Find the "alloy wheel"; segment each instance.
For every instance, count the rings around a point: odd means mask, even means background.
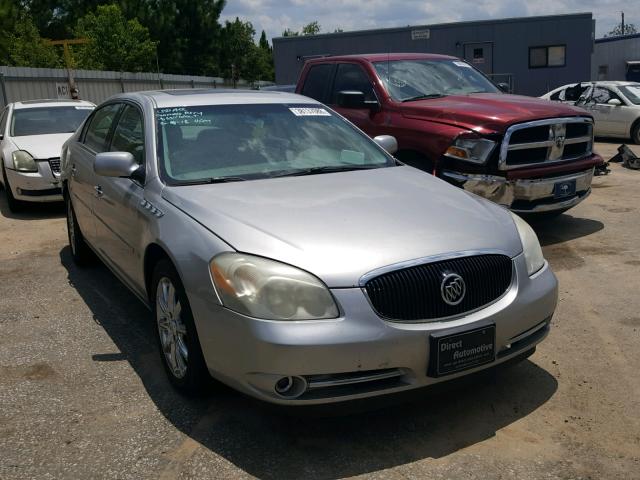
[[[184,378],[187,372],[189,354],[186,340],[187,334],[187,330],[181,316],[182,312],[182,307],[175,287],[170,279],[166,277],[162,277],[158,283],[156,295],[156,317],[161,345],[165,360],[172,374],[178,379]]]

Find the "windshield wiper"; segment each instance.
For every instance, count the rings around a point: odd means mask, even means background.
[[[382,168],[388,165],[370,165],[366,166],[362,165],[342,165],[338,166],[326,166],[312,167],[303,169],[287,171],[270,175],[270,178],[293,176],[299,176],[339,172],[359,170],[367,170],[371,169]]]
[[[204,184],[226,183],[231,182],[246,181],[247,179],[242,177],[232,176],[227,177],[214,177],[192,180],[184,181],[180,181],[173,184],[175,186],[203,185]]]
[[[438,93],[435,93],[431,94],[427,94],[415,95],[417,96],[407,98],[402,100],[403,103],[406,102],[414,101],[424,99],[441,98],[447,96],[444,94]]]

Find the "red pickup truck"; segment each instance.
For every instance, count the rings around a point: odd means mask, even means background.
[[[317,58],[306,62],[295,91],[329,105],[372,137],[380,135],[394,135],[398,144],[397,158],[406,163],[434,174],[456,185],[494,201],[520,213],[559,213],[576,205],[590,194],[594,167],[602,163],[602,158],[593,152],[593,119],[585,110],[540,99],[503,93],[504,85],[497,86],[469,64],[455,57],[427,54],[369,54]]]

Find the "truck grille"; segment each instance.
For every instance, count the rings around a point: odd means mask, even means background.
[[[590,154],[592,150],[593,136],[593,124],[591,119],[582,117],[576,118],[561,118],[549,119],[514,125],[508,129],[502,144],[500,156],[500,169],[509,169],[537,165],[541,163],[552,163],[576,159]]]
[[[60,158],[52,158],[48,160],[50,167],[52,171],[55,175],[59,175],[61,170],[61,165]]]
[[[458,315],[478,309],[495,301],[507,291],[512,281],[512,261],[508,256],[496,254],[487,254],[450,259],[408,267],[382,274],[366,282],[364,287],[374,309],[381,316],[388,319],[402,321],[421,321],[438,319]],[[445,277],[452,273],[458,274],[464,280],[465,292],[461,302],[455,306],[445,302],[442,287]]]

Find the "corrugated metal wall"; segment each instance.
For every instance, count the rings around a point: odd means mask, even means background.
[[[600,39],[596,40],[592,64],[591,80],[625,80],[626,76],[627,61],[640,61],[640,35],[631,35],[626,37],[610,38]],[[598,75],[599,67],[606,67],[607,72],[602,75]]]
[[[97,104],[116,94],[135,91],[184,88],[214,88],[228,86],[221,77],[205,77],[151,73],[139,73],[104,71],[75,70],[73,73],[80,98],[91,101]],[[68,71],[63,69],[53,69],[0,66],[0,102],[2,106],[12,102],[26,100],[59,98],[58,85],[68,85]],[[246,87],[247,83],[240,81],[238,87]]]

